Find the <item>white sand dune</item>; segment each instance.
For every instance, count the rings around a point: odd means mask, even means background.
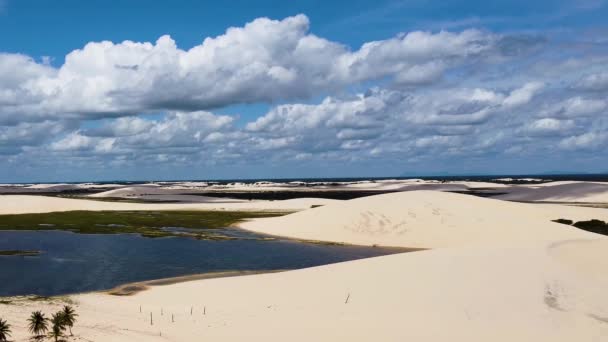
[[[550,221],[560,218],[583,220],[594,218],[608,221],[608,211],[601,209],[572,207],[557,205],[516,203],[451,193],[428,191],[409,191],[361,198],[349,201],[341,202],[285,216],[251,221],[240,224],[243,228],[273,235],[282,235],[306,239],[315,239],[365,245],[396,246],[430,248],[481,245],[517,245],[527,242],[596,237],[597,235]]]
[[[303,194],[327,191],[380,191],[384,192],[395,191],[414,191],[425,190],[455,192],[480,192],[497,195],[496,198],[505,200],[535,202],[565,202],[608,203],[608,183],[602,182],[560,181],[535,184],[506,184],[490,182],[468,181],[448,181],[413,179],[387,179],[387,180],[340,182],[262,182],[248,183],[238,182],[226,184],[219,184],[211,182],[166,182],[134,184],[130,185],[85,183],[79,184],[40,184],[2,185],[2,193],[33,194],[41,192],[100,191],[105,191],[88,195],[92,197],[112,197],[135,198],[156,201],[176,201],[197,203],[239,201],[226,199],[216,200],[193,195],[200,194],[204,196],[204,192],[208,191],[229,193],[234,192],[278,192],[282,191],[299,192]]]
[[[302,198],[280,201],[257,201],[235,202],[219,202],[211,201],[207,203],[136,203],[108,202],[93,200],[71,199],[55,197],[20,195],[0,195],[0,214],[14,214],[39,213],[63,211],[86,210],[98,211],[105,210],[120,210],[124,211],[137,210],[298,210],[307,209],[314,205],[324,205],[334,202],[333,200],[312,198]]]
[[[531,341],[604,341],[608,335],[608,238],[551,222],[555,218],[563,217],[579,220],[595,218],[608,219],[608,210],[557,205],[515,203],[457,194],[427,191],[416,191],[382,195],[335,203],[283,217],[258,220],[245,224],[247,228],[276,234],[320,240],[413,247],[429,247],[437,249],[387,256],[280,273],[195,281],[156,287],[129,297],[116,297],[97,292],[73,296],[80,318],[74,331],[82,340],[103,341],[376,341]],[[31,311],[41,309],[48,314],[58,309],[60,303],[24,300],[16,305],[0,305],[0,312],[14,327],[16,341],[27,341],[26,320]],[[150,311],[154,322],[150,325]]]
[[[446,184],[459,184],[464,186],[470,189],[491,188],[496,188],[500,189],[511,186],[504,184],[500,183],[472,181],[453,181]]]
[[[87,197],[94,198],[117,198],[134,199],[150,201],[169,201],[189,203],[241,203],[248,202],[247,200],[243,200],[230,198],[224,198],[205,196],[187,194],[183,194],[183,189],[170,189],[157,187],[139,186],[134,186],[132,187],[125,187],[88,195]]]
[[[129,197],[147,195],[155,195],[172,194],[171,190],[166,189],[156,186],[139,185],[135,186],[123,187],[102,192],[94,194],[88,195],[88,197],[98,198],[117,197]]]

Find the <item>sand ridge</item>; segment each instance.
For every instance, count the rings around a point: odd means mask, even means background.
[[[409,191],[362,198],[344,202],[340,202],[284,216],[267,219],[253,220],[240,224],[242,228],[272,235],[283,235],[305,239],[320,239],[355,244],[393,246],[420,248],[431,248],[482,245],[518,245],[529,242],[584,238],[596,238],[601,236],[550,221],[560,218],[568,218],[578,220],[593,218],[608,220],[608,211],[602,209],[573,207],[557,205],[516,203],[458,194],[432,191]]]
[[[280,201],[222,201],[215,198],[209,202],[193,203],[131,203],[102,201],[94,200],[74,199],[46,196],[22,195],[0,195],[0,214],[18,214],[81,210],[99,211],[106,210],[128,211],[137,210],[303,210],[315,205],[322,205],[330,203],[335,200],[311,198],[303,198]]]
[[[239,200],[223,198],[215,200],[207,195],[221,193],[225,195],[232,193],[249,193],[290,192],[301,193],[303,197],[312,197],[316,194],[326,192],[356,193],[367,192],[374,194],[385,192],[429,190],[480,194],[506,200],[530,202],[604,203],[608,203],[608,182],[572,181],[551,181],[525,178],[521,179],[498,178],[493,180],[480,181],[462,180],[385,179],[379,180],[331,181],[270,181],[222,183],[216,182],[166,182],[119,184],[98,184],[92,183],[70,184],[0,184],[1,193],[21,194],[50,193],[74,193],[95,198],[121,198],[160,201],[198,202],[202,203],[217,202],[239,202]]]

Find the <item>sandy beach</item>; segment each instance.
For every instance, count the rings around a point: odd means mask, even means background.
[[[282,236],[357,244],[428,248],[428,250],[392,255],[292,271],[227,278],[197,280],[154,287],[130,296],[114,296],[104,293],[90,293],[43,301],[15,299],[11,305],[0,304],[1,315],[13,325],[14,341],[26,341],[29,337],[24,327],[30,311],[40,309],[50,314],[67,300],[74,304],[80,316],[74,331],[78,339],[97,341],[240,341],[245,339],[271,341],[372,341],[401,341],[409,339],[420,341],[546,341],[600,341],[608,335],[608,279],[604,270],[608,268],[608,238],[551,221],[558,218],[577,220],[599,219],[608,221],[608,212],[604,209],[547,204],[518,203],[436,191],[407,191],[344,201],[330,201],[323,206],[276,218],[259,219],[241,224],[243,228]],[[89,201],[27,196],[1,196],[2,213],[45,212],[57,210],[134,210],[212,208],[217,204],[138,204]],[[301,208],[318,200],[229,204],[235,206],[277,209],[297,203]]]

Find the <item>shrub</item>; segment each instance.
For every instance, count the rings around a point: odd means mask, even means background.
[[[605,222],[600,220],[594,219],[586,221],[580,221],[573,224],[575,227],[588,231],[600,234],[607,235],[608,235],[608,223]]]

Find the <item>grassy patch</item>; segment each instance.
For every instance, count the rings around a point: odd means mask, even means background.
[[[70,211],[68,212],[60,212],[33,214],[0,215],[0,230],[63,230],[88,234],[102,234],[135,233],[147,237],[183,236],[185,235],[200,239],[209,239],[220,240],[234,238],[215,233],[212,230],[231,226],[246,219],[286,215],[285,212],[218,211]],[[176,227],[197,230],[189,233],[166,231],[161,228]]]
[[[348,244],[339,242],[323,241],[318,240],[302,239],[297,239],[297,241],[304,243],[321,245],[334,246],[348,246],[346,245]]]
[[[52,297],[48,296],[30,295],[25,296],[19,296],[5,297],[0,299],[0,304],[7,305],[17,305],[21,306],[29,302],[38,302],[52,304],[59,304],[78,305],[77,301],[67,296],[54,296]]]
[[[29,250],[0,250],[0,256],[33,256],[38,255],[42,252],[39,251]]]

